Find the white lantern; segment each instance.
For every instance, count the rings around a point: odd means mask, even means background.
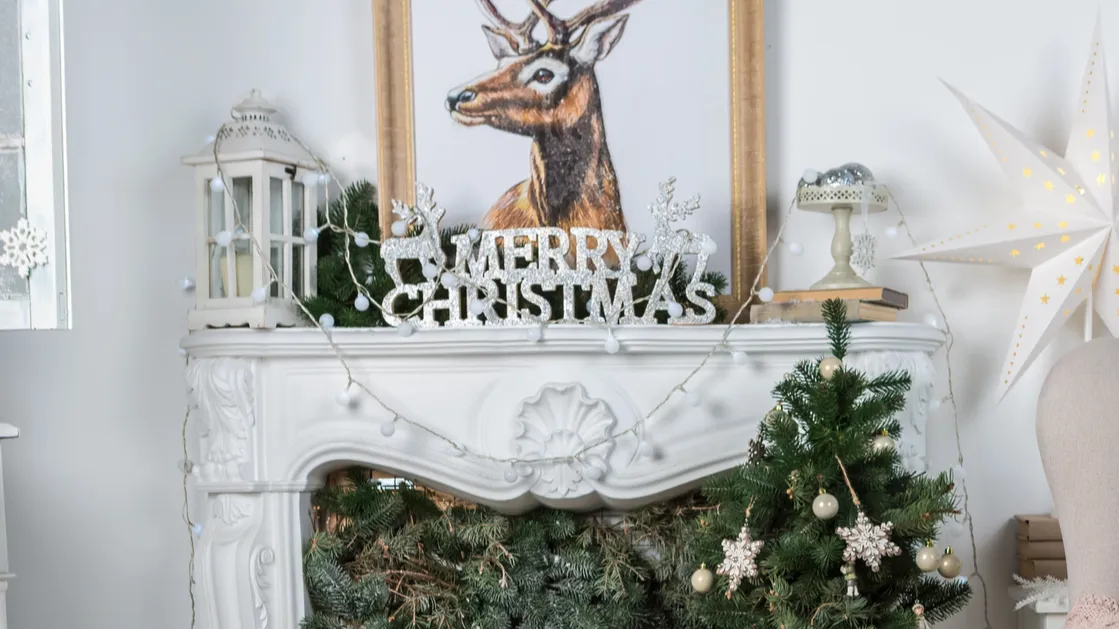
[[[317,162],[274,118],[276,111],[255,89],[231,110],[233,121],[223,125],[216,139],[217,161],[214,142],[182,163],[194,167],[197,199],[197,255],[196,308],[188,314],[191,331],[211,327],[244,326],[263,329],[303,323],[296,302],[316,292],[316,245],[304,239],[305,229],[315,227],[319,192]],[[219,178],[217,162],[224,176]]]

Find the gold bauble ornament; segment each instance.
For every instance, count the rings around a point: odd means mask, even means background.
[[[925,572],[931,572],[935,570],[939,567],[940,557],[933,546],[932,540],[928,540],[925,546],[918,550],[915,558],[915,562],[919,569]]]
[[[946,579],[954,579],[960,575],[962,568],[962,562],[957,555],[954,554],[951,547],[947,547],[943,556],[940,558],[937,569],[939,574]]]
[[[700,568],[695,571],[691,576],[691,584],[694,590],[699,593],[706,593],[712,589],[714,582],[714,574],[707,568],[705,564],[701,564]]]
[[[814,515],[821,520],[829,520],[833,518],[837,515],[839,508],[838,500],[832,495],[821,488],[820,493],[813,501],[812,508]]]
[[[829,356],[821,359],[819,366],[819,371],[822,379],[830,381],[843,365],[841,360],[833,356]]]
[[[877,453],[887,451],[895,451],[897,447],[895,440],[891,437],[887,431],[883,430],[880,434],[875,437],[872,442],[872,450]]]

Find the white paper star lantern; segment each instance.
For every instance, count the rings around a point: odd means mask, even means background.
[[[894,257],[902,259],[1002,265],[1032,269],[1031,275],[997,385],[1000,400],[1082,301],[1094,297],[1089,301],[1114,335],[1119,336],[1119,224],[1117,220],[1117,191],[1116,130],[1111,117],[1100,27],[1097,23],[1064,157],[1030,138],[949,86],[966,109],[1021,197],[1021,213],[1003,223],[990,222],[966,231],[952,233]]]

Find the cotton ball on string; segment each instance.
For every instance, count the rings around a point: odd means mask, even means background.
[[[205,144],[208,145],[213,144],[216,140],[216,136],[214,135],[210,135],[205,138]]]
[[[689,406],[694,407],[698,407],[702,405],[702,396],[698,392],[694,391],[689,391],[685,389],[681,388],[684,392],[685,396],[685,400]]]
[[[791,254],[795,256],[799,256],[803,254],[803,247],[801,243],[795,242],[787,242],[786,244]]]
[[[361,312],[367,311],[371,305],[369,298],[363,293],[359,293],[357,297],[354,302],[354,308]]]
[[[193,534],[197,537],[201,537],[204,531],[204,525],[201,523],[193,523],[191,526],[191,530]]]
[[[684,311],[683,307],[677,301],[673,301],[669,303],[669,304],[667,309],[669,316],[673,318],[677,318],[682,316]]]
[[[349,407],[353,405],[354,399],[349,390],[349,384],[347,387],[338,393],[335,397],[335,402],[340,406],[345,407]]]
[[[399,237],[403,237],[407,232],[407,223],[399,220],[395,221],[391,224],[391,232],[394,236]]]
[[[178,352],[181,357],[185,357],[187,355],[187,351],[185,348],[179,347]]]
[[[713,239],[708,238],[703,240],[701,246],[701,251],[708,255],[713,255],[718,251],[718,247]]]
[[[742,366],[747,364],[748,358],[747,353],[739,350],[735,350],[731,352],[731,357],[735,365]]]
[[[255,287],[251,292],[250,296],[253,301],[257,303],[262,303],[266,300],[268,296],[268,292],[267,287]]]
[[[216,192],[222,192],[225,188],[224,183],[221,177],[214,177],[210,182],[210,187],[211,191]]]
[[[762,302],[769,303],[774,297],[774,292],[771,288],[767,287],[763,287],[758,291],[758,295]]]
[[[543,325],[534,325],[529,327],[526,331],[526,338],[531,342],[538,342],[542,339],[543,335]]]
[[[330,180],[330,176],[329,173],[323,172],[318,175],[318,183],[322,185],[328,184]]]
[[[320,233],[319,229],[313,227],[309,227],[304,230],[303,235],[304,240],[308,243],[311,244],[315,243],[318,240]]]
[[[594,481],[600,480],[604,474],[603,470],[594,464],[584,464],[583,469],[583,475],[588,479]]]
[[[648,441],[642,441],[638,447],[638,455],[645,458],[652,459],[657,456],[657,451],[655,446]]]
[[[440,277],[440,282],[443,287],[449,289],[453,289],[459,286],[460,282],[458,277],[452,273],[448,272],[444,272]]]
[[[411,336],[414,331],[414,326],[408,321],[402,321],[397,327],[397,331],[399,336],[406,338]]]
[[[886,237],[891,239],[897,237],[899,233],[899,230],[897,226],[888,226],[884,231]]]
[[[923,318],[924,323],[929,326],[939,329],[940,327],[940,321],[937,315],[932,313],[927,313]]]
[[[479,301],[471,301],[469,305],[468,310],[472,315],[477,316],[482,315],[485,309],[483,302]]]
[[[422,275],[429,280],[433,280],[439,275],[440,271],[438,267],[434,264],[430,262],[425,262],[422,267]]]
[[[819,182],[820,173],[813,169],[806,169],[802,176],[802,181],[809,184],[813,184]]]
[[[385,437],[391,437],[395,433],[396,427],[396,422],[398,418],[395,417],[391,420],[387,420],[381,423],[380,430],[381,434]]]
[[[612,330],[607,329],[607,336],[604,345],[605,351],[609,354],[616,354],[620,349],[620,343],[613,334]]]
[[[356,232],[353,237],[354,243],[357,247],[361,248],[365,248],[369,245],[371,241],[369,235],[364,232]]]
[[[233,237],[231,232],[226,230],[222,230],[217,233],[214,237],[215,244],[221,247],[226,247],[230,245],[232,241]]]
[[[516,470],[512,465],[509,468],[505,470],[503,476],[506,482],[510,483],[514,483],[518,480],[519,476]]]
[[[189,292],[195,290],[195,283],[193,279],[188,277],[183,277],[185,278],[180,279],[180,288],[185,292]]]
[[[319,174],[316,172],[309,172],[303,175],[302,180],[303,185],[309,188],[313,188],[317,186],[319,182]]]
[[[652,268],[653,264],[652,259],[648,255],[642,254],[636,258],[635,263],[638,269],[642,271],[648,271]]]
[[[467,236],[471,242],[477,242],[480,238],[481,233],[479,229],[475,228],[470,228],[467,232]]]
[[[334,318],[330,313],[325,313],[320,316],[318,320],[319,324],[323,329],[328,330],[332,329],[336,323]]]

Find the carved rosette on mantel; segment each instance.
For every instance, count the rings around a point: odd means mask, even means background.
[[[541,343],[526,342],[522,330],[505,328],[431,329],[403,339],[393,330],[334,329],[330,335],[357,378],[377,392],[394,411],[361,396],[346,406],[337,403],[347,375],[318,329],[290,329],[262,332],[240,328],[192,332],[181,344],[189,353],[188,379],[194,411],[196,441],[191,444],[195,485],[207,498],[192,518],[204,524],[198,551],[198,572],[204,612],[212,629],[295,628],[305,613],[301,547],[310,530],[309,497],[331,471],[354,463],[373,466],[514,514],[542,504],[571,510],[632,509],[694,488],[706,477],[742,462],[758,422],[773,405],[772,387],[798,361],[827,355],[828,343],[823,325],[752,325],[735,327],[727,345],[748,355],[746,365],[736,365],[727,351],[717,352],[687,386],[689,395],[674,389],[719,341],[725,326],[622,326],[613,331],[623,350],[613,355],[602,351],[602,331],[588,326],[552,325]],[[930,357],[945,340],[936,328],[903,322],[854,325],[847,363],[871,376],[901,368],[915,380],[904,417],[903,454],[911,468],[924,470],[924,430],[935,372]],[[451,439],[470,454],[402,421],[383,433],[397,412]],[[536,463],[500,463],[485,458],[532,460]]]

